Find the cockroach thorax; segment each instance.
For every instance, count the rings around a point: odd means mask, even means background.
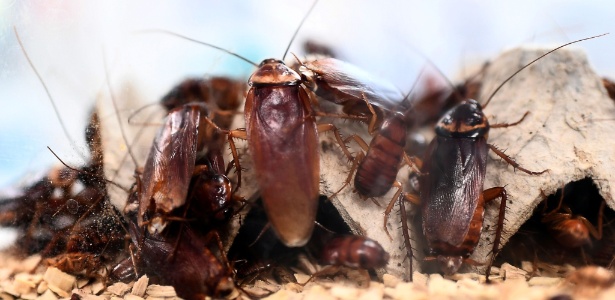
[[[285,65],[283,61],[272,59],[266,59],[260,64],[258,69],[253,73],[248,82],[252,86],[280,86],[297,85],[301,83],[301,76],[289,67]]]
[[[467,138],[474,138],[486,135],[489,129],[489,123],[481,108],[480,104],[475,100],[470,99],[455,107],[448,111],[438,122],[436,128],[436,132],[439,136]]]

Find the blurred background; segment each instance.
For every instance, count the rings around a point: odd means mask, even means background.
[[[32,175],[58,162],[45,147],[49,146],[74,166],[84,163],[83,128],[98,92],[105,87],[104,56],[109,66],[110,76],[129,81],[140,88],[147,101],[155,101],[173,86],[187,76],[226,75],[247,78],[253,69],[251,65],[215,50],[166,35],[135,33],[140,30],[157,28],[175,32],[237,52],[256,62],[268,57],[281,58],[290,38],[313,2],[280,0],[250,1],[60,1],[0,0],[0,184],[0,190],[13,186],[24,178],[37,179],[41,175]],[[340,57],[390,81],[404,91],[409,89],[426,60],[418,53],[425,53],[450,79],[459,78],[468,66],[493,58],[505,49],[533,43],[551,47],[577,39],[608,32],[613,34],[573,46],[585,49],[591,63],[599,74],[615,78],[615,59],[611,58],[615,44],[614,5],[607,1],[513,1],[504,4],[487,1],[370,1],[320,1],[301,29],[290,50],[300,55],[303,42],[310,39],[332,47]],[[48,98],[21,51],[12,28],[17,29],[32,60],[48,86],[75,146],[65,136]]]

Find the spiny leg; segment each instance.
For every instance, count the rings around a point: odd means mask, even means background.
[[[336,192],[332,194],[329,198],[333,198],[349,185],[352,180],[354,174],[355,174],[358,167],[360,163],[363,159],[365,157],[363,153],[361,152],[354,158],[353,163],[346,180],[344,182],[342,186]]]
[[[492,255],[491,259],[488,265],[486,271],[486,282],[489,283],[490,282],[489,278],[494,261],[499,249],[498,249],[503,229],[506,208],[507,196],[506,190],[502,187],[494,187],[483,191],[483,197],[486,203],[487,203],[497,198],[501,198],[498,217],[495,237],[493,242]]]
[[[539,175],[549,171],[549,169],[545,169],[545,170],[539,172],[531,171],[522,167],[510,157],[500,150],[491,144],[487,144],[489,148],[490,149],[497,155],[503,159],[514,168],[518,169],[530,175]]]
[[[418,205],[420,204],[420,200],[418,196],[408,193],[403,195],[401,194],[403,190],[400,181],[395,181],[392,187],[397,187],[398,189],[390,201],[385,210],[384,215],[384,221],[383,226],[386,234],[392,241],[392,238],[388,230],[387,224],[388,222],[388,217],[393,209],[394,205],[398,198],[403,197],[405,200]]]
[[[320,133],[329,131],[333,131],[335,138],[337,142],[348,159],[352,161],[353,157],[349,150],[348,150],[344,141],[342,138],[338,128],[335,125],[331,124],[318,124],[317,127],[318,132]]]
[[[333,198],[349,185],[352,180],[353,175],[355,174],[360,163],[361,163],[365,156],[364,152],[360,152],[355,158],[350,157],[349,160],[353,161],[353,164],[347,178],[344,183],[340,188],[340,189],[330,196],[329,198]],[[350,141],[351,139],[355,141],[364,151],[368,151],[369,146],[362,138],[355,134],[353,134],[342,141],[344,145]]]
[[[247,140],[247,133],[244,128],[244,130],[239,129],[237,130],[231,130],[228,135],[227,134],[229,144],[233,158],[234,163],[235,161],[235,166],[237,174],[237,185],[235,189],[236,191],[241,185],[241,169],[240,165],[238,152],[234,140],[233,142],[233,138],[237,138],[245,140]]]
[[[413,281],[413,252],[410,240],[408,223],[407,218],[405,206],[405,200],[400,197],[398,201],[400,209],[401,227],[404,240],[404,245],[406,249],[406,255],[409,260],[409,281]]]

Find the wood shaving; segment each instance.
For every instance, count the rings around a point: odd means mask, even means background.
[[[148,277],[144,275],[136,281],[132,289],[131,294],[136,296],[143,297],[147,288],[148,282],[149,282],[149,278]]]

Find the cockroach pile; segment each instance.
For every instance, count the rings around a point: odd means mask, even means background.
[[[0,201],[0,225],[17,228],[21,234],[14,247],[25,254],[40,253],[46,265],[74,275],[100,280],[106,284],[136,281],[145,274],[151,283],[172,286],[180,298],[192,299],[266,296],[249,288],[260,279],[281,284],[292,282],[300,287],[323,277],[355,272],[368,282],[387,273],[412,281],[415,271],[453,276],[477,268],[487,283],[493,281],[494,261],[520,267],[530,261],[536,275],[544,264],[596,265],[612,268],[615,262],[615,214],[590,177],[562,184],[558,191],[537,189],[527,192],[541,195],[540,204],[524,208],[532,213],[514,236],[505,225],[511,202],[505,181],[490,185],[488,168],[499,158],[507,172],[532,179],[555,175],[553,166],[524,166],[492,142],[492,137],[534,117],[532,111],[514,107],[515,119],[496,121],[483,111],[490,104],[501,100],[493,96],[520,72],[562,47],[592,38],[585,38],[543,53],[505,77],[498,86],[486,92],[481,80],[487,67],[458,86],[434,88],[429,84],[431,73],[420,74],[413,90],[404,92],[347,62],[334,58],[336,52],[311,40],[305,44],[308,59],[266,59],[257,64],[225,49],[221,50],[256,66],[248,81],[224,77],[186,78],[157,103],[166,112],[144,158],[132,152],[134,141],[125,134],[128,126],[142,128],[143,124],[125,123],[119,128],[127,157],[135,166],[129,183],[119,183],[103,160],[107,146],[95,112],[85,133],[90,149],[90,163],[77,168],[63,163],[13,198]],[[378,219],[363,220],[344,206],[349,197],[366,210],[377,211]],[[337,161],[334,182],[321,174],[332,171],[330,165],[321,168],[321,160],[333,158]],[[478,257],[472,255],[485,242],[490,255]],[[431,143],[418,132],[423,128],[431,128]],[[112,187],[120,191],[119,201],[106,192]],[[605,78],[604,84],[611,93],[614,85]],[[131,118],[143,113],[143,107],[133,112]]]

